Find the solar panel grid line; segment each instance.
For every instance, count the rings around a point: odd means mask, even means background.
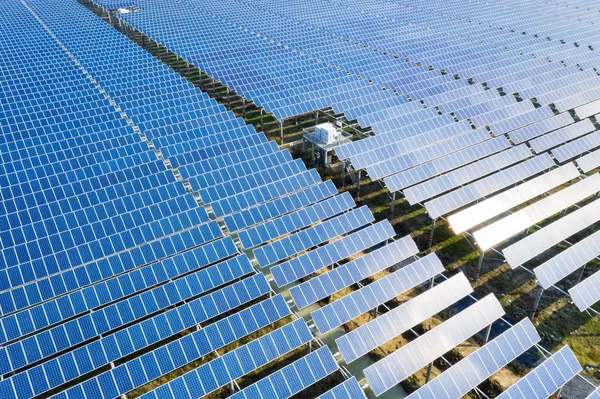
[[[243,337],[256,332],[274,322],[291,315],[289,308],[280,294],[251,306],[178,339],[145,354],[71,388],[53,397],[117,397],[126,390],[130,391],[135,388],[154,380],[184,365],[195,361]],[[207,379],[207,385],[212,381],[215,386],[216,381]],[[129,381],[125,380],[129,376],[134,377]],[[200,367],[206,367],[209,362]]]
[[[253,252],[260,266],[265,267],[285,259],[300,252],[328,241],[339,236],[350,232],[375,221],[374,217],[367,206],[363,206],[327,220],[306,229],[290,235],[278,240],[254,249]]]
[[[494,295],[490,294],[448,320],[412,341],[381,360],[364,369],[364,373],[375,395],[379,396],[423,367],[456,346],[474,335],[485,327],[504,315],[502,307]]]
[[[22,286],[7,287],[9,288],[0,294],[0,307],[3,315],[28,307],[103,280],[174,255],[178,252],[183,251],[219,238],[224,235],[216,222],[211,222],[203,225],[152,241],[141,246],[132,248],[103,259],[80,266],[36,281]],[[225,240],[226,251],[231,251],[232,246]],[[218,242],[214,242],[215,250],[219,248]],[[207,252],[212,255],[212,250]]]
[[[487,198],[494,193],[518,183],[530,177],[548,170],[556,165],[549,154],[542,154],[491,175],[464,186],[458,189],[424,203],[424,205],[430,217],[434,219],[459,209],[473,202]]]
[[[353,142],[348,144],[366,143],[370,146],[355,154],[351,154],[349,157],[355,169],[364,169],[399,156],[407,156],[412,152],[422,148],[426,148],[435,144],[468,134],[472,131],[471,127],[462,125],[459,123],[452,125],[445,129],[434,129],[426,132],[421,132],[412,136],[407,137],[391,134],[376,136],[371,136],[365,139]],[[340,149],[347,144],[343,144],[336,148],[336,154],[341,153]],[[352,150],[355,148],[351,148],[347,150]],[[358,148],[358,144],[354,147]]]
[[[217,246],[211,245],[203,246],[189,252],[159,261],[138,269],[87,286],[81,290],[73,291],[63,296],[54,297],[49,300],[15,314],[3,317],[0,321],[2,328],[2,342],[9,341],[52,325],[94,309],[99,312],[99,308],[133,294],[150,289],[161,284],[172,280],[183,274],[189,273],[236,254],[237,250],[231,239],[228,237],[221,242],[216,242]],[[210,275],[216,274],[206,281],[218,283],[221,272],[214,273],[219,267],[234,267],[249,270],[249,265],[245,265],[244,258],[238,257],[228,262],[218,264],[218,268],[212,267],[204,270]],[[210,277],[200,273],[194,273],[198,277]],[[13,327],[17,324],[21,325],[18,331]],[[7,295],[3,299],[9,300],[11,296]]]
[[[600,300],[600,279],[600,272],[593,273],[594,274],[568,290],[569,294],[580,311],[584,311],[586,310]]]
[[[511,147],[510,142],[504,137],[497,137],[446,155],[396,174],[391,175],[384,180],[388,186],[392,185],[391,191],[398,191],[435,177],[485,157],[502,151]]]
[[[319,221],[332,217],[349,210],[355,206],[355,202],[349,193],[344,193],[298,210],[254,227],[239,232],[239,238],[244,248],[249,249],[265,243],[278,237],[301,229]]]
[[[19,399],[41,394],[111,362],[135,352],[146,346],[159,341],[250,301],[270,292],[270,288],[263,274],[256,274],[226,287],[146,320],[69,352],[51,360],[33,367],[0,382],[2,389],[14,389]],[[43,380],[34,377],[41,374],[46,375],[47,379]]]
[[[328,272],[319,275],[309,280],[290,288],[290,294],[297,308],[302,309],[344,288],[380,271],[395,265],[404,260],[416,255],[419,251],[414,242],[409,235],[391,243],[388,243],[361,257],[344,264]]]
[[[533,324],[527,317],[486,344],[464,358],[426,384],[407,396],[407,399],[420,399],[433,397],[443,399],[458,399],[464,395],[522,354],[541,340]]]
[[[403,190],[403,193],[410,203],[413,204],[432,198],[443,193],[475,180],[486,176],[501,169],[508,167],[520,161],[530,158],[532,154],[526,145],[520,145],[471,163],[467,165]],[[386,183],[391,192],[396,191],[394,185],[389,183],[393,181],[391,177]]]
[[[350,378],[339,384],[330,390],[319,396],[315,399],[365,399],[366,397],[364,392],[354,376]]]
[[[572,378],[580,372],[582,368],[572,351],[568,346],[564,346],[557,352],[547,359],[524,377],[522,378],[498,396],[498,399],[508,399],[527,398],[538,399],[547,398],[557,391]]]
[[[576,160],[577,163],[583,172],[587,173],[591,171],[600,167],[600,158],[597,156],[600,155],[600,150],[595,150],[597,151],[592,152],[581,157]]]
[[[248,259],[244,255],[229,260],[158,287],[144,293],[96,310],[91,314],[86,314],[5,347],[7,355],[11,362],[12,369],[7,371],[13,371],[49,357],[74,345],[85,343],[100,335],[107,335],[112,331],[126,325],[136,322],[145,317],[158,314],[163,309],[173,306],[182,301],[191,300],[198,296],[216,289],[252,273],[253,269]]]
[[[312,169],[293,176],[253,189],[223,199],[211,204],[212,209],[217,217],[222,217],[237,212],[241,211],[248,207],[269,201],[297,191],[303,188],[314,185],[322,181],[316,170]]]
[[[236,232],[256,225],[269,220],[292,212],[295,210],[326,199],[331,197],[337,194],[337,189],[333,183],[328,180],[279,198],[256,206],[245,209],[240,212],[225,216],[224,221],[227,227],[230,232]]]
[[[600,132],[597,131],[587,135],[556,148],[552,150],[552,154],[559,163],[565,162],[589,151],[600,147]]]
[[[390,223],[386,220],[370,225],[358,231],[325,245],[316,248],[311,251],[274,266],[270,270],[275,281],[278,286],[282,287],[309,275],[325,267],[333,264],[383,241],[390,239],[396,235]]]
[[[290,176],[306,171],[306,167],[300,158],[265,170],[261,170],[235,179],[229,180],[202,188],[195,184],[196,177],[189,177],[188,181],[190,184],[201,197],[203,202],[207,204],[259,187],[263,186],[281,179]]]
[[[577,233],[592,225],[600,219],[600,201],[593,201],[563,216],[556,221],[538,230],[519,241],[503,249],[502,252],[506,260],[513,269],[536,257],[552,247],[562,242]]]
[[[550,287],[576,270],[584,266],[589,262],[600,255],[600,232],[595,232],[574,244],[555,256],[533,269],[540,285],[545,289],[549,289]]]
[[[253,384],[248,386],[230,397],[234,399],[269,398],[278,399],[286,399],[300,392],[338,370],[338,366],[329,349],[324,346],[299,359]],[[155,399],[159,399],[158,395]]]
[[[563,143],[580,137],[597,129],[596,128],[590,119],[583,119],[583,120],[559,129],[529,141],[530,146],[533,148],[534,152],[539,153],[555,147]]]
[[[491,139],[490,134],[483,130],[476,130],[455,137],[445,141],[441,141],[432,145],[420,148],[403,155],[388,158],[381,162],[366,167],[367,173],[372,180],[378,180],[407,169],[445,156],[456,151],[461,151],[466,148],[469,148]],[[393,148],[389,148],[390,152]]]
[[[580,181],[568,187],[510,215],[496,222],[486,226],[474,232],[474,237],[481,249],[488,249],[498,244],[531,226],[571,206],[600,191],[600,175],[597,174]]]
[[[311,315],[320,333],[324,334],[350,321],[356,317],[390,300],[442,272],[444,268],[435,254],[431,254],[413,262],[394,272],[363,287],[356,291],[312,312]]]
[[[312,336],[304,319],[298,319],[231,351],[226,354],[208,362],[193,370],[170,381],[156,389],[156,395],[164,398],[166,392],[173,393],[178,399],[182,394],[188,398],[200,398],[256,369],[261,367],[305,344],[312,340]],[[151,397],[150,393],[141,397]],[[180,390],[183,386],[185,391]]]
[[[336,343],[346,363],[350,363],[419,324],[473,292],[472,288],[468,280],[463,274],[459,273],[402,304],[352,331],[336,339]]]
[[[469,230],[491,218],[515,207],[549,191],[554,188],[573,180],[579,177],[579,173],[573,164],[570,163],[552,170],[542,175],[518,185],[455,214],[450,216],[448,219],[453,230],[456,234]]]

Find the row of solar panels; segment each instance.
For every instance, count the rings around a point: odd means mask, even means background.
[[[318,7],[333,17],[324,21],[312,11],[312,6],[299,7],[291,2],[283,3],[276,14],[270,13],[275,6],[268,2],[250,2],[240,10],[223,2],[193,1],[174,7],[158,1],[146,2],[131,2],[145,11],[127,14],[122,18],[250,99],[269,110],[272,101],[279,101],[289,116],[331,106],[338,112],[347,112],[358,119],[359,114],[353,113],[351,104],[360,96],[359,104],[372,104],[373,114],[358,120],[369,125],[375,121],[374,130],[381,133],[379,127],[397,129],[405,127],[407,122],[419,122],[422,129],[451,124],[452,118],[440,118],[434,107],[449,110],[440,102],[442,94],[434,93],[425,97],[409,92],[409,81],[417,82],[420,89],[430,83],[432,89],[445,91],[439,79],[446,79],[448,84],[460,87],[445,94],[448,102],[456,106],[456,92],[480,102],[482,86],[467,83],[468,78],[487,83],[489,87],[502,87],[510,94],[508,85],[529,93],[524,98],[544,95],[549,102],[563,98],[564,86],[590,79],[588,84],[597,80],[590,66],[582,75],[578,66],[589,60],[593,64],[595,53],[586,47],[566,47],[557,40],[551,41],[531,36],[529,47],[525,46],[523,35],[493,30],[486,34],[500,41],[478,54],[480,68],[472,69],[472,59],[467,60],[454,73],[449,64],[443,64],[451,73],[444,75],[369,50],[375,48],[406,58],[412,56],[407,52],[416,47],[424,53],[422,36],[408,45],[393,50],[382,43],[365,48],[355,46],[355,41],[367,45],[383,23],[392,38],[396,36],[398,14],[378,3],[348,2],[351,7],[362,11],[361,18],[369,22],[355,21],[350,25],[341,21],[350,17],[331,2],[316,2]],[[376,87],[365,85],[364,80],[386,85],[385,76],[399,76],[407,73],[412,77],[408,80],[387,86],[414,99],[423,99],[429,109],[423,109],[419,102],[408,103],[405,97],[382,92]],[[532,59],[516,51],[509,53],[512,59],[507,61],[505,45],[521,45],[520,51],[535,53],[538,58]],[[458,40],[437,36],[436,40],[453,40],[452,45],[434,47],[437,53],[448,48],[449,54],[455,54]],[[492,94],[487,109],[516,100]],[[482,103],[463,109],[456,109],[461,116],[483,111]],[[326,67],[325,63],[363,77],[360,81]],[[219,17],[237,28],[225,30],[215,22]],[[456,33],[468,37],[473,34],[471,25]],[[258,58],[247,55],[255,44],[255,50],[266,54]],[[302,58],[303,54],[324,62],[320,64]],[[274,44],[268,49],[263,48],[264,38]],[[199,9],[199,13],[185,13],[189,7]],[[449,63],[456,58],[442,55],[442,59]],[[453,74],[463,72],[463,79],[455,79]],[[549,57],[556,62],[549,64],[541,55]],[[382,20],[378,16],[390,14],[390,19]],[[202,53],[198,54],[198,43],[202,43]],[[458,29],[446,23],[445,29]],[[271,101],[263,104],[262,95]],[[412,26],[421,35],[427,33]],[[360,58],[362,62],[350,62],[355,58]],[[455,26],[469,23],[456,21]],[[274,115],[282,117],[277,108]],[[327,29],[319,25],[326,22]],[[401,119],[398,114],[408,114]],[[471,51],[474,45],[466,45]],[[196,40],[189,40],[191,34]]]
[[[109,338],[105,341],[100,341],[100,346],[86,346],[84,350],[79,350],[64,356],[59,357],[55,362],[47,363],[40,367],[31,368],[25,373],[17,374],[10,384],[23,384],[18,387],[24,390],[30,389],[34,392],[45,392],[48,388],[62,383],[62,378],[66,380],[75,372],[89,370],[90,361],[93,366],[106,360],[132,350],[136,350],[149,342],[154,336],[163,337],[173,333],[173,326],[187,326],[196,324],[200,321],[190,319],[190,315],[197,319],[201,314],[209,318],[215,314],[211,307],[216,306],[218,311],[227,310],[218,307],[219,303],[226,303],[230,306],[235,307],[234,296],[240,300],[246,300],[245,290],[251,295],[249,299],[268,291],[259,275],[254,275],[253,280],[246,279],[228,286],[224,289],[189,302],[191,313],[182,307],[176,312],[168,312],[166,317],[160,318],[153,318],[151,323],[128,329],[117,338]],[[108,372],[87,381],[61,394],[61,396],[72,397],[98,395],[100,390],[109,396],[124,393],[168,371],[188,363],[199,356],[209,352],[202,352],[197,348],[206,348],[206,339],[210,348],[205,350],[211,351],[219,347],[217,341],[223,345],[231,341],[222,340],[225,334],[229,336],[224,329],[231,328],[235,333],[229,338],[234,340],[244,335],[234,335],[255,331],[249,326],[244,326],[243,330],[238,323],[248,320],[252,320],[251,314],[238,313],[233,316],[240,316],[236,319],[223,319],[214,324],[213,331],[207,327],[149,353],[147,356],[124,363]],[[281,354],[307,342],[306,325],[300,321],[296,321],[269,335],[264,336],[258,340],[233,352],[235,355],[224,357],[208,363],[188,374],[167,384],[152,394],[162,397],[172,396],[179,397],[188,395],[194,397],[213,390],[228,383],[244,373],[267,362],[278,354],[265,350],[272,343],[274,350]],[[288,397],[337,369],[337,365],[327,350],[323,348],[259,382],[241,391],[237,395],[247,397],[253,397],[257,395],[264,397]],[[228,268],[231,274],[229,278],[234,278],[232,265],[238,265],[243,270],[249,270],[246,257],[237,257],[202,270],[206,273],[190,275],[195,277],[187,280],[185,284],[178,280],[179,285],[175,284],[176,291],[171,291],[166,286],[162,294],[157,294],[156,299],[150,299],[150,295],[144,298],[144,306],[147,300],[154,301],[159,307],[170,306],[163,300],[172,298],[181,300],[182,293],[195,294],[189,290],[200,285],[201,289],[210,289],[211,283],[218,285],[226,281],[217,279],[219,274],[223,280]],[[375,243],[385,241],[393,234],[386,223],[380,223],[351,235],[333,242],[334,246],[324,245],[321,253],[330,255],[333,260],[335,255],[342,259],[363,249],[369,248],[367,236]],[[374,300],[371,304],[391,298],[398,289],[395,285],[400,285],[400,288],[409,281],[413,284],[417,281],[410,275],[406,275],[404,280],[400,280],[400,275],[396,275],[384,280],[360,294],[366,300],[374,296]],[[164,273],[175,266],[184,274],[191,261],[199,259],[210,259],[211,252],[206,249],[205,251],[194,250],[194,258],[190,255],[185,255],[172,258],[173,263],[169,265],[169,260],[163,261]],[[362,210],[354,213],[361,212],[363,219],[345,217],[344,222],[336,218],[326,221],[341,234],[356,227],[355,221],[365,220],[369,216]],[[131,313],[126,306],[117,307],[118,314],[107,312],[105,317],[100,316],[96,319],[100,324],[103,318],[112,327],[113,323],[129,323],[135,319],[128,318],[122,319]],[[298,217],[306,215],[309,219],[296,224],[298,219],[290,218],[280,219],[286,232],[297,230],[301,226],[307,226],[313,216],[310,212],[297,213]],[[35,13],[42,16],[46,24],[52,23],[55,28],[51,31],[59,33],[62,24],[52,18],[55,14],[36,3]],[[293,246],[294,250],[300,251],[308,245],[315,245],[319,242],[304,243],[303,240],[312,239],[298,232],[297,241],[293,239],[289,241]],[[356,386],[349,380],[346,384],[335,389],[337,391],[357,394]],[[109,299],[101,295],[107,293],[97,286],[98,292],[86,291],[85,302],[95,297]],[[111,296],[127,285],[127,279],[123,279],[115,285],[107,287]],[[77,331],[70,328],[64,330],[69,340],[78,338]],[[414,262],[414,267],[430,264],[432,257]],[[34,342],[25,353],[26,358],[37,352]],[[69,37],[66,33],[60,32],[59,39],[62,43],[68,43]],[[52,337],[52,342],[60,342],[61,332],[57,330],[56,338]],[[279,255],[273,250],[278,260],[290,255],[286,252]],[[316,234],[324,243],[331,236]],[[80,332],[89,331],[89,325],[79,326]],[[223,240],[224,248],[232,248],[230,241]],[[257,293],[249,284],[249,280],[260,288]],[[152,270],[157,277],[161,275],[158,266]],[[17,319],[17,328],[28,324]],[[322,268],[320,264],[312,263],[315,271]],[[61,313],[67,301],[57,306]],[[101,87],[111,87],[109,79]],[[250,224],[255,221],[256,214],[251,214],[252,218]],[[82,305],[75,299],[71,299],[71,303]],[[118,266],[118,262],[110,262],[110,266]],[[131,309],[140,308],[132,302]],[[359,307],[353,312],[360,312],[364,307]],[[141,280],[137,282],[133,277],[132,281],[139,285]],[[389,253],[393,248],[384,247]],[[110,97],[117,98],[109,90]],[[278,307],[277,316],[282,316]],[[77,18],[81,18],[84,14],[79,15],[75,14]],[[359,241],[365,247],[358,247]],[[104,355],[96,352],[99,348]],[[411,245],[404,240],[403,245]],[[409,273],[411,267],[403,272]],[[287,311],[282,314],[290,314],[286,306]],[[18,351],[18,344],[13,350]],[[199,266],[207,264],[199,262]],[[164,320],[168,322],[168,330]],[[78,36],[77,43],[82,39]],[[68,25],[68,20],[62,23]],[[388,262],[394,262],[392,257]],[[255,320],[259,318],[254,314]],[[319,260],[324,259],[319,255]],[[142,275],[145,280],[147,275]],[[266,320],[271,322],[276,319]],[[334,208],[331,212],[337,212]],[[345,317],[353,317],[349,314]],[[255,328],[261,328],[258,324]],[[250,239],[255,236],[249,235]],[[48,377],[39,378],[43,375]],[[272,235],[269,239],[276,237]],[[158,292],[153,290],[147,292]],[[56,372],[58,366],[59,373]],[[65,17],[64,13],[61,18]]]
[[[403,291],[405,282],[394,274],[371,287],[371,284],[344,299],[334,302],[326,307],[313,312],[313,319],[322,333],[351,320],[358,315],[396,296]],[[317,301],[360,279],[367,271],[359,272],[354,276],[348,275],[347,281],[342,281],[350,270],[342,266],[299,285],[291,288],[292,296],[299,307],[304,307]],[[281,264],[285,271],[280,274],[278,270],[279,264],[272,269],[276,281],[280,286],[288,284],[300,277],[304,277],[324,266],[331,265],[336,261],[322,263],[320,256],[315,267],[314,260],[310,260],[311,266],[306,270],[305,265],[310,257],[302,255],[296,263],[294,258]],[[295,252],[294,246],[281,245],[281,255],[277,255],[276,250],[268,251],[274,255],[275,261],[282,260]],[[564,375],[564,382],[577,372],[577,367],[568,368]],[[432,258],[424,258],[423,261],[415,262],[415,267]],[[360,257],[358,262],[349,262],[349,267],[360,264]],[[364,257],[376,256],[377,250]],[[265,239],[271,237],[264,229]],[[562,383],[558,378],[555,382],[559,387]],[[273,263],[269,260],[265,259],[264,264]],[[393,386],[398,382],[387,382]],[[301,274],[297,275],[297,270],[301,270]],[[386,263],[382,263],[381,267],[385,267]],[[300,245],[302,239],[298,237]],[[289,239],[286,243],[293,243]],[[323,254],[330,251],[323,250]],[[553,385],[547,385],[549,389]],[[389,245],[381,248],[387,248]]]
[[[169,158],[213,213],[226,217],[225,225],[249,227],[271,220],[269,236],[259,242],[257,232],[245,233],[254,246],[328,218],[319,239],[332,239],[330,227],[338,234],[359,229],[373,220],[365,207],[346,214],[354,205],[347,196],[335,196],[335,187],[304,167],[224,109],[76,3],[64,0],[59,11],[41,1],[4,3],[7,30],[1,34],[3,70],[9,71],[2,112],[3,146],[7,155],[2,176],[2,248],[1,337],[2,393],[21,398],[60,392],[58,397],[118,397],[282,320],[288,321],[292,313],[280,294],[274,297],[265,276],[255,273],[248,256],[240,254],[234,243],[165,166],[152,148]],[[156,391],[160,397],[167,395],[199,397],[232,383],[240,377],[308,344],[313,338],[305,322],[299,318],[200,367]],[[268,396],[266,385],[273,384],[281,398],[289,397],[337,370],[337,364],[327,348],[319,349],[236,395],[254,395],[256,388]],[[352,398],[362,392],[355,380],[349,380],[335,390]],[[135,131],[152,140],[151,148]],[[113,101],[128,119],[113,110]],[[318,242],[304,242],[304,250]],[[65,384],[74,386],[60,393]]]

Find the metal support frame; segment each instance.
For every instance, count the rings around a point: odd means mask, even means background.
[[[489,324],[486,330],[484,338],[483,345],[487,344],[489,342],[489,338],[491,333],[492,324]]]
[[[485,255],[485,251],[482,250],[479,257],[477,266],[474,278],[475,281],[479,279],[481,272],[483,262]]]
[[[391,208],[391,214],[394,215],[395,207],[396,196],[396,192],[393,192],[392,195],[391,201],[391,205],[390,210]]]
[[[434,218],[432,221],[431,228],[428,241],[428,248],[431,248],[433,244],[434,235],[435,229],[435,224],[437,220],[437,218]]]
[[[588,263],[584,264],[581,270],[576,283],[575,285],[579,284],[581,281],[583,277],[584,273],[586,269],[587,264]]]
[[[428,366],[427,371],[425,384],[427,384],[430,380],[432,371],[433,363],[434,362],[428,364]]]
[[[264,124],[263,120],[264,108],[261,108],[260,111],[260,127],[262,132],[264,132]]]
[[[532,310],[530,317],[531,320],[535,320],[534,319],[537,314],[539,306],[544,290],[540,285],[537,285],[536,288],[537,292],[536,293]]]
[[[361,180],[362,170],[360,170],[358,171],[357,180],[357,199],[361,199],[360,198]]]
[[[284,125],[285,119],[282,119],[280,122],[280,138],[281,142],[280,145],[283,145],[284,143]]]

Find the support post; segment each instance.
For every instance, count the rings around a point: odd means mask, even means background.
[[[280,145],[283,145],[284,143],[284,123],[285,119],[282,119],[280,122],[280,139],[281,141]]]
[[[475,281],[479,279],[481,272],[482,264],[484,259],[485,253],[482,249],[482,253],[481,251],[478,261],[478,264],[476,270],[474,278]]]
[[[345,184],[346,178],[345,180],[346,168],[346,162],[344,161],[342,161],[342,171],[341,175],[342,181],[342,187],[345,188]]]
[[[315,125],[318,125],[319,115],[317,110],[315,113]]]
[[[264,110],[265,109],[261,108],[260,115],[260,124],[261,130],[264,134],[264,129],[263,116]]]
[[[436,219],[435,217],[432,221],[431,228],[428,241],[428,248],[431,248],[433,243],[435,228]]]
[[[360,194],[361,182],[361,178],[362,170],[360,170],[358,171],[357,180],[357,199],[360,199]]]
[[[425,385],[426,384],[430,381],[430,380],[432,369],[433,363],[429,363],[427,370],[426,379]]]
[[[489,324],[486,330],[484,338],[483,345],[487,344],[489,341],[490,334],[491,332],[492,324]]]
[[[395,208],[396,192],[394,192],[392,193],[391,206],[391,214],[394,215]]]
[[[230,91],[229,87],[227,87],[226,92],[226,101],[227,107],[229,110],[230,106]]]
[[[242,112],[242,116],[245,117],[246,115],[246,102],[245,97],[242,97],[242,103],[243,107]]]
[[[540,285],[536,286],[537,291],[536,294],[534,301],[532,312],[530,317],[532,321],[533,320],[537,314],[539,306],[544,290]]]
[[[584,264],[578,277],[576,285],[580,283],[585,271],[587,264],[588,263]]]
[[[311,160],[314,164],[315,160],[315,147],[314,143],[310,143],[312,144],[311,147]]]

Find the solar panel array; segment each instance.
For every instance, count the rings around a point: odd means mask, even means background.
[[[260,134],[74,1],[9,0],[0,5],[4,29],[0,33],[0,63],[3,78],[0,195],[0,387],[11,398],[55,395],[61,398],[119,397],[245,338],[246,342],[145,394],[157,398],[194,398],[206,395],[314,341],[306,321],[294,317],[282,295],[275,295],[265,275],[254,271],[252,255],[280,288],[307,279],[289,290],[297,308],[303,308],[382,271],[386,275],[310,314],[322,334],[432,279],[445,269],[434,253],[419,259],[412,238],[397,239],[389,221],[376,222],[366,207],[357,208],[348,194],[338,195],[335,186]],[[280,119],[329,107],[371,127],[375,137],[344,147],[338,152],[405,193],[412,203],[451,197],[459,184],[466,190],[443,205],[451,211],[553,166],[546,150],[562,163],[596,147],[594,116],[600,109],[593,103],[600,81],[590,68],[597,57],[575,36],[569,49],[556,40],[475,26],[465,17],[448,26],[445,15],[410,5],[352,0],[316,3],[322,13],[314,15],[315,4],[293,2],[184,0],[176,3],[159,0],[100,0],[107,7],[139,6],[143,11],[118,16]],[[498,318],[504,313],[496,300],[488,296],[364,371],[373,391],[379,395]],[[445,281],[338,340],[345,362],[350,362],[472,292],[462,273]],[[237,398],[289,398],[339,369],[328,347],[321,347],[233,394]],[[320,397],[327,398],[365,398],[355,378],[350,378]],[[598,297],[596,274],[575,287],[578,305]],[[555,363],[564,379],[578,370],[568,356]],[[511,131],[532,124],[538,125],[520,145]],[[472,47],[474,42],[455,39],[479,34],[491,45]],[[249,336],[282,319],[282,327],[248,340]],[[554,115],[548,104],[563,112],[574,107],[577,118]],[[595,168],[590,156],[577,160],[582,170]],[[360,23],[343,10],[349,8],[361,13]],[[407,23],[417,19],[435,30]],[[450,379],[466,362],[449,369]],[[591,177],[583,193],[595,188]],[[228,233],[239,236],[239,249]],[[482,356],[491,345],[475,352]],[[467,49],[474,58],[460,56]],[[329,266],[333,269],[309,279]]]
[[[497,397],[501,399],[532,398],[547,398],[557,391],[578,373],[580,372],[582,368],[569,347],[565,346],[516,383],[510,387],[504,392]]]
[[[242,245],[259,253],[274,246],[269,242],[289,233],[307,240],[302,250],[351,232],[337,241],[349,252],[335,252],[340,259],[393,238],[395,234],[387,221],[375,224],[366,207],[353,210],[354,202],[347,194],[336,196],[337,190],[265,138],[74,1],[62,0],[60,8],[36,1],[4,3],[2,16],[19,20],[1,34],[3,75],[8,83],[3,99],[2,226],[2,259],[0,303],[2,391],[19,398],[56,393],[63,398],[123,395],[292,314],[280,295],[264,299],[273,293],[264,275],[255,273],[250,260],[210,215],[209,209],[242,237]],[[191,396],[209,392],[312,340],[305,323],[297,320],[193,371],[203,383],[200,392],[191,375],[160,386],[159,396],[186,385]],[[170,171],[154,149],[171,162],[200,198],[201,204]],[[385,256],[392,265],[404,260],[406,249],[391,243]],[[252,362],[232,364],[246,349],[251,352]],[[281,352],[255,352],[270,342]],[[119,365],[98,375],[98,370],[115,363]],[[313,232],[317,232],[322,241],[312,241]],[[209,384],[205,373],[217,376]],[[201,324],[201,329],[178,337]],[[318,357],[325,362],[327,348]]]
[[[526,351],[541,340],[534,326],[529,319],[524,319],[482,347],[473,352],[455,364],[450,368],[408,396],[409,399],[436,398],[460,398]]]

